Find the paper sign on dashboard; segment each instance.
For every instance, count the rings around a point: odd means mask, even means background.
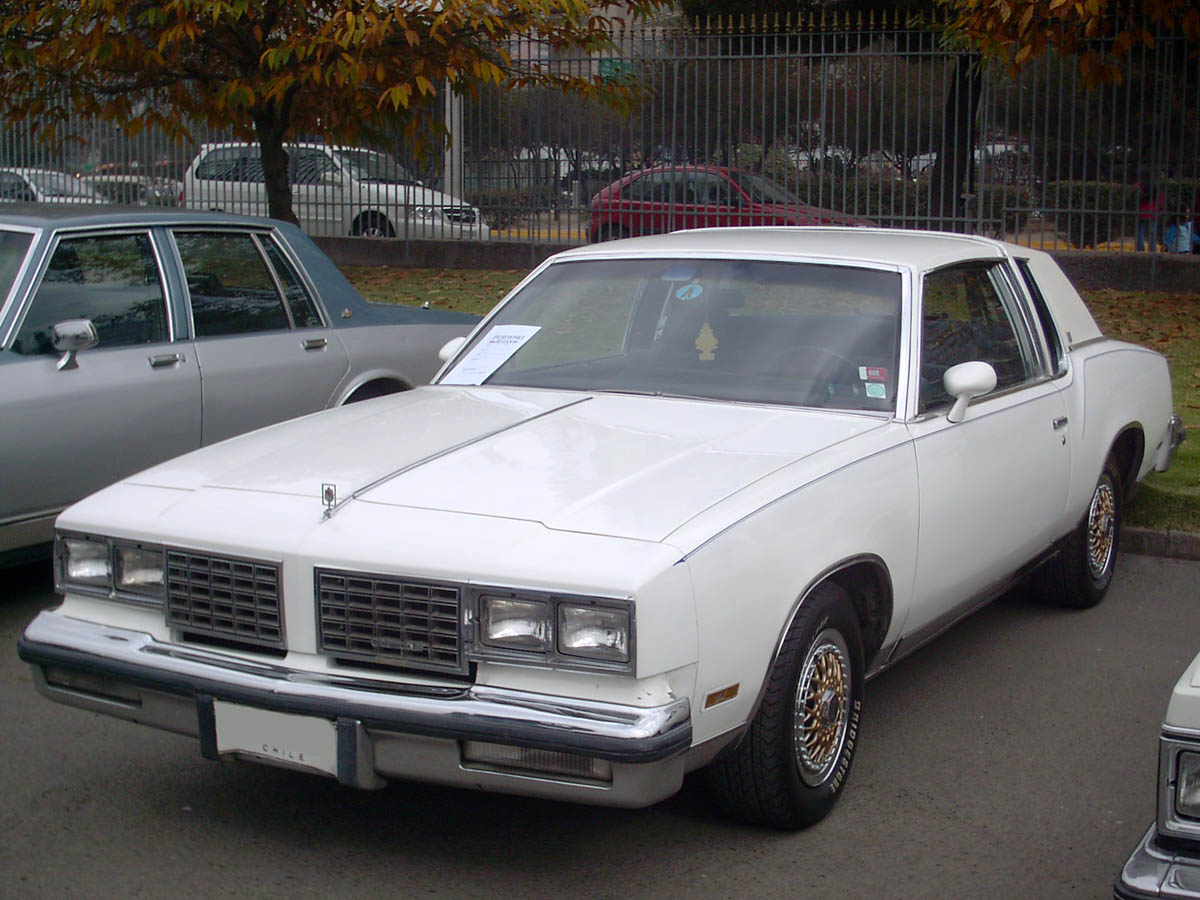
[[[480,385],[508,360],[531,338],[540,330],[541,326],[527,325],[499,325],[493,327],[488,333],[439,383],[446,384],[469,385]]]

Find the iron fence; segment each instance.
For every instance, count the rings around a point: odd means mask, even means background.
[[[450,135],[444,153],[418,160],[401,144],[338,151],[302,141],[290,148],[293,199],[303,226],[312,233],[471,240],[569,243],[700,225],[855,222],[989,234],[1037,247],[1158,248],[1172,225],[1200,222],[1200,71],[1184,40],[1167,37],[1134,50],[1122,83],[1085,90],[1076,59],[1043,56],[1013,80],[998,66],[947,48],[941,30],[892,19],[825,17],[708,23],[703,27],[645,23],[623,31],[604,55],[542,58],[545,65],[613,80],[633,91],[632,107],[620,113],[592,100],[539,89],[485,91],[478,98],[446,98],[444,122]],[[191,140],[171,142],[153,131],[130,135],[107,123],[71,121],[54,146],[34,141],[32,123],[9,125],[0,143],[0,198],[16,199],[39,188],[15,180],[25,170],[52,170],[69,175],[67,195],[100,192],[107,201],[213,208],[258,215],[268,211],[256,149],[206,127],[191,128]],[[515,44],[516,55],[542,51]]]

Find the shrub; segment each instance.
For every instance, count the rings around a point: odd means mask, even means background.
[[[553,185],[536,185],[532,186],[509,188],[487,188],[468,191],[465,199],[478,208],[486,224],[493,229],[503,229],[511,227],[521,220],[533,213],[553,208],[555,193]]]

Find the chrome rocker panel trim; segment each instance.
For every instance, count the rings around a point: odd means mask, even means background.
[[[656,802],[679,788],[692,735],[689,699],[680,698],[662,706],[647,708],[530,693],[478,685],[434,687],[304,672],[275,664],[249,661],[208,649],[159,642],[147,633],[82,621],[50,609],[37,615],[17,644],[20,658],[33,666],[38,690],[51,700],[198,737],[205,757],[216,758],[210,713],[214,699],[272,711],[334,720],[354,764],[339,772],[338,780],[357,787],[380,787],[377,774],[609,805],[638,806]],[[457,742],[467,740],[536,748],[609,760],[614,780],[605,790],[535,773],[484,773],[462,766]]]

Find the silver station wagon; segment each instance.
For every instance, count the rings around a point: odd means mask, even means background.
[[[466,333],[478,319],[457,313],[369,304],[300,229],[282,222],[211,213],[13,206],[0,215],[0,473],[0,564],[26,558],[52,539],[54,517],[72,501],[157,462],[250,430],[329,407],[407,389],[430,378],[440,363],[436,351],[449,339]]]

